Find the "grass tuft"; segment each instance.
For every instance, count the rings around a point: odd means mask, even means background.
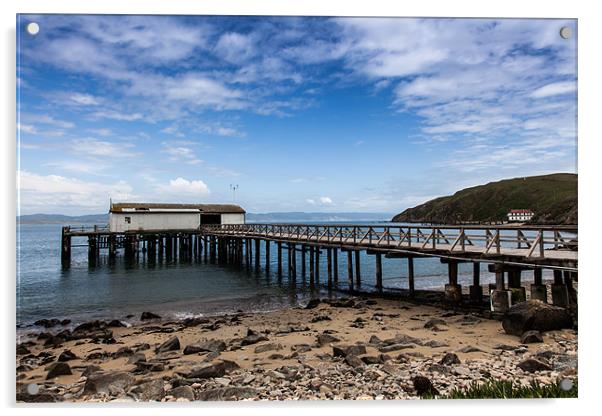
[[[425,396],[422,398],[435,399],[494,399],[501,398],[505,399],[526,398],[578,398],[578,393],[577,378],[573,382],[573,386],[570,390],[566,391],[560,388],[560,382],[552,384],[543,385],[536,381],[532,381],[529,386],[524,386],[515,384],[511,381],[489,380],[484,383],[473,382],[467,389],[454,389],[449,394],[438,396]]]

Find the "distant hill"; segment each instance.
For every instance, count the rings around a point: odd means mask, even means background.
[[[450,196],[437,198],[415,207],[407,209],[401,213],[393,217],[392,222],[424,222],[443,223],[505,221],[509,210],[514,209],[530,209],[536,214],[530,223],[545,224],[577,224],[578,219],[577,208],[577,174],[559,173],[549,175],[515,178],[464,189]]]
[[[246,218],[247,222],[294,222],[298,223],[303,222],[339,222],[372,221],[377,222],[384,221],[388,221],[392,214],[388,213],[367,213],[355,212],[347,213],[343,212],[335,213],[316,212],[312,213],[302,212],[278,212],[274,213],[247,213]],[[22,215],[16,219],[22,224],[59,224],[68,225],[91,224],[108,224],[108,214],[98,214],[78,216],[70,216],[54,214],[34,214],[30,215]]]

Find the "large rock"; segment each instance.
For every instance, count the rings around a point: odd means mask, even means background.
[[[321,347],[323,346],[331,343],[340,342],[340,339],[332,335],[328,334],[321,334],[317,336],[317,344]]]
[[[47,368],[48,371],[46,379],[50,379],[63,375],[71,375],[72,373],[70,367],[67,363],[61,362],[57,362],[50,364]]]
[[[194,391],[192,387],[187,385],[183,385],[185,386],[180,386],[173,389],[167,393],[177,399],[185,399],[189,401],[193,401],[195,400]]]
[[[59,356],[57,360],[57,361],[62,362],[70,361],[71,360],[79,358],[71,351],[69,350],[64,350]]]
[[[412,379],[414,388],[418,395],[423,396],[428,394],[433,395],[439,395],[439,393],[432,383],[431,380],[426,377],[418,375],[420,376],[416,376]]]
[[[268,340],[269,339],[265,336],[260,334],[254,333],[248,335],[240,341],[242,346],[248,345],[251,345],[259,342]]]
[[[138,401],[161,401],[165,395],[164,386],[163,380],[159,379],[155,379],[147,382],[142,383],[133,387],[133,388],[127,393]]]
[[[156,352],[158,353],[176,350],[180,350],[180,343],[178,337],[174,336],[164,342],[156,348]]]
[[[333,357],[346,357],[349,355],[359,355],[366,354],[366,350],[365,346],[361,345],[346,345],[341,344],[333,346]]]
[[[220,377],[224,376],[226,373],[226,367],[223,362],[217,362],[215,363],[208,363],[190,368],[189,369],[177,371],[177,373],[181,375],[186,378],[196,378],[200,379]]]
[[[543,342],[543,338],[540,332],[531,330],[526,332],[522,334],[521,339],[521,343],[525,344],[534,343],[541,343]]]
[[[447,352],[440,361],[439,364],[443,365],[452,366],[450,365],[460,364],[461,362],[458,356],[455,353]]]
[[[279,350],[283,349],[282,345],[278,343],[266,343],[268,344],[263,344],[256,347],[254,351],[256,353],[261,353],[271,351]]]
[[[142,312],[140,320],[146,320],[159,319],[162,317],[153,313],[145,311],[146,312]]]
[[[573,323],[571,318],[566,310],[562,308],[550,305],[538,300],[529,300],[512,306],[506,313],[503,319],[502,324],[504,330],[508,334],[520,336],[527,331],[533,330],[544,331],[556,330],[566,328],[571,328]]]
[[[548,364],[536,359],[532,358],[527,358],[529,359],[524,360],[517,365],[519,368],[526,372],[530,372],[531,373],[541,371],[551,371],[553,368]]]
[[[115,372],[97,371],[99,372],[94,372],[88,375],[84,388],[84,394],[90,395],[100,393],[115,395],[125,394],[125,393],[133,384],[135,382],[135,378],[131,374],[124,372]]]
[[[225,387],[223,388],[219,388],[203,391],[198,394],[198,399],[205,401],[225,401],[245,399],[256,397],[257,393],[255,389],[247,387]]]
[[[183,352],[185,355],[198,353],[201,352],[221,352],[226,349],[226,345],[224,341],[212,339],[187,346],[186,346]]]

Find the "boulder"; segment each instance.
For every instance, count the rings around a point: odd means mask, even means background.
[[[333,357],[346,357],[349,355],[359,355],[366,354],[366,347],[362,345],[346,345],[341,344],[333,346]]]
[[[64,350],[59,356],[57,360],[57,361],[62,362],[70,361],[71,360],[79,358],[71,351],[69,350]]]
[[[177,336],[173,336],[164,342],[156,348],[156,352],[158,353],[170,351],[179,350],[180,348],[180,344],[179,340]]]
[[[444,320],[436,318],[432,318],[434,319],[431,319],[424,324],[424,328],[431,329],[432,329],[440,325],[446,325],[446,323]]]
[[[145,312],[142,312],[140,320],[148,320],[157,319],[161,319],[161,316],[158,315],[151,312]]]
[[[520,336],[524,333],[531,330],[544,331],[557,330],[565,328],[571,328],[573,324],[571,317],[565,309],[553,306],[538,300],[530,300],[528,301],[519,303],[512,306],[505,314],[502,323],[504,331],[508,334]]]
[[[164,371],[165,367],[164,363],[157,361],[144,361],[140,360],[133,363],[137,366],[132,372],[141,373],[145,373],[149,371],[152,372],[159,372]]]
[[[144,353],[135,353],[130,356],[129,357],[127,363],[130,364],[136,364],[139,362],[146,362],[146,357]]]
[[[534,343],[541,343],[543,342],[543,338],[540,332],[538,331],[531,330],[522,334],[521,339],[521,343],[525,344]]]
[[[55,318],[51,318],[53,319],[41,319],[34,322],[34,325],[39,326],[41,326],[45,328],[50,328],[60,324],[62,322],[61,321]]]
[[[180,386],[173,389],[168,392],[169,395],[172,396],[177,399],[185,399],[190,401],[194,401],[195,399],[194,392],[193,388],[187,385],[183,386]]]
[[[208,363],[190,368],[189,369],[177,371],[177,373],[181,375],[186,378],[196,378],[200,379],[220,377],[224,376],[226,373],[226,367],[224,363],[220,361],[215,363]]]
[[[254,351],[256,353],[261,353],[271,351],[279,350],[283,349],[282,345],[277,343],[268,343],[256,347]]]
[[[356,355],[350,354],[345,357],[345,362],[352,367],[356,369],[363,369],[365,365],[363,361]]]
[[[86,377],[95,372],[101,371],[101,367],[96,365],[88,365],[84,370],[81,375],[81,376]]]
[[[234,400],[247,399],[255,397],[259,393],[255,389],[247,387],[222,387],[224,388],[219,388],[207,390],[203,391],[198,394],[198,400],[207,401],[230,401]]]
[[[251,345],[262,341],[266,341],[269,339],[261,334],[253,333],[248,335],[240,341],[242,346],[248,345]]]
[[[125,372],[114,372],[98,371],[90,373],[88,376],[85,384],[83,393],[86,395],[91,395],[99,393],[110,394],[124,394],[132,386],[136,379],[132,375]]]
[[[224,341],[213,339],[201,342],[186,347],[193,347],[190,349],[195,350],[196,353],[201,352],[221,352],[226,349],[226,345]]]
[[[428,394],[433,395],[439,395],[439,391],[435,388],[430,379],[424,376],[417,375],[412,379],[413,385],[418,395],[423,396]]]
[[[128,394],[138,401],[161,401],[165,395],[163,379],[156,379],[154,380],[148,381],[135,386],[131,388]]]
[[[378,348],[379,351],[384,353],[389,352],[396,351],[404,349],[408,349],[415,348],[415,344],[403,344],[399,343],[401,344],[395,344],[382,346]]]
[[[440,360],[439,364],[444,365],[450,366],[451,365],[460,364],[461,362],[458,356],[454,353],[446,353],[442,359]]]
[[[22,344],[18,344],[16,348],[16,354],[19,355],[23,355],[30,354],[31,352],[27,347],[26,345]]]
[[[533,358],[529,358],[520,362],[517,366],[521,369],[526,372],[530,372],[531,373],[541,371],[551,371],[553,368],[548,364],[542,361]]]
[[[62,362],[56,362],[51,364],[46,368],[48,371],[46,378],[47,380],[63,375],[70,375],[72,374],[70,366],[66,363]]]
[[[105,325],[108,327],[125,327],[128,326],[121,321],[116,319],[110,321]]]
[[[130,356],[134,354],[134,351],[129,347],[125,346],[120,348],[115,352],[112,355],[113,358],[118,358],[123,357]]]
[[[317,345],[321,347],[328,344],[338,342],[340,341],[340,339],[336,337],[329,334],[321,334],[317,336]]]

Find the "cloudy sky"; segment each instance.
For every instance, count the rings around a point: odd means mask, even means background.
[[[235,200],[251,212],[288,211],[352,211],[397,212],[437,196],[453,193],[461,188],[503,178],[558,172],[576,172],[576,22],[571,20],[513,20],[362,18],[258,18],[242,17],[22,15],[18,18],[18,46],[17,69],[20,213],[106,213],[110,197],[115,201],[227,202],[233,198],[229,185],[239,185]],[[33,20],[41,26],[37,36],[28,35],[24,27]],[[558,35],[561,27],[571,26],[574,35],[567,41]]]

